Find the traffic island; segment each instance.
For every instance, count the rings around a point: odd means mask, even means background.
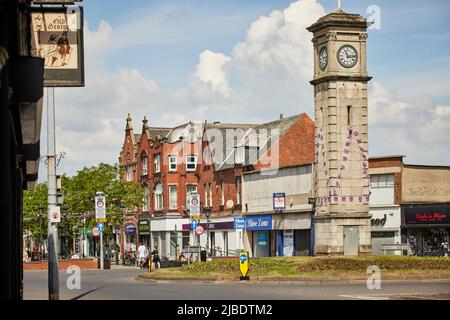
[[[240,263],[239,259],[208,262],[197,262],[178,268],[165,269],[149,273],[142,273],[137,276],[137,280],[142,280],[157,283],[242,283],[261,284],[320,284],[324,283],[349,284],[366,284],[368,278],[374,268],[379,270],[381,283],[424,282],[450,282],[450,261],[449,257],[441,258],[432,257],[428,258],[393,256],[370,256],[366,257],[282,257],[249,259],[249,281],[240,281]]]

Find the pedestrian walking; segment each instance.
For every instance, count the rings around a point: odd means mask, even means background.
[[[155,269],[160,268],[160,257],[158,251],[159,250],[155,247],[151,254],[152,256],[152,260],[155,266]]]
[[[146,244],[140,244],[140,246],[138,248],[138,259],[139,269],[141,269],[146,259],[146,257],[148,253],[147,249],[145,245]]]

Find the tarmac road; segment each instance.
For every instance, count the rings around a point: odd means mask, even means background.
[[[80,289],[69,290],[65,282],[69,276],[64,270],[60,271],[60,300],[66,299],[95,300],[193,300],[279,300],[334,300],[338,299],[363,300],[416,299],[450,299],[450,282],[422,283],[382,284],[381,290],[369,290],[364,284],[332,284],[298,285],[240,284],[155,284],[134,280],[137,274],[145,271],[134,268],[119,268],[110,270],[81,270]],[[47,299],[47,271],[24,271],[24,300]]]

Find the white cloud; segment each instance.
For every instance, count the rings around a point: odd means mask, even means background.
[[[105,21],[101,22],[97,30],[91,30],[87,24],[85,29],[86,73],[86,88],[56,89],[57,117],[57,141],[58,151],[67,151],[67,156],[62,161],[60,171],[72,174],[84,166],[103,162],[116,162],[122,145],[126,114],[131,113],[136,134],[140,132],[144,115],[148,117],[150,126],[174,126],[189,121],[258,122],[276,119],[279,113],[290,115],[304,112],[313,115],[313,87],[309,84],[313,71],[313,48],[310,33],[305,29],[326,12],[316,0],[297,0],[283,10],[275,10],[266,16],[261,16],[249,26],[243,41],[236,44],[228,55],[205,48],[199,55],[197,65],[183,86],[164,93],[160,90],[156,81],[143,76],[136,68],[110,69],[106,62],[107,55],[115,46],[138,45],[140,39],[134,38],[125,41],[125,31],[145,24],[149,20],[131,22],[117,30]],[[444,162],[449,158],[448,137],[450,133],[450,107],[436,104],[430,97],[424,96],[413,103],[399,97],[379,83],[373,82],[369,90],[370,152],[371,156],[403,153],[415,162]],[[179,11],[179,19],[190,20],[189,13]],[[170,41],[178,37],[175,30],[169,29]],[[45,154],[45,143],[40,150]],[[46,172],[41,170],[41,181]],[[41,140],[45,142],[45,130]],[[163,19],[173,19],[166,15]]]
[[[436,103],[430,96],[422,94],[420,99],[410,102],[400,99],[393,93],[377,82],[373,82],[370,87],[369,96],[369,139],[370,155],[404,154],[408,157],[404,160],[408,163],[439,164],[448,165],[450,153],[449,147],[450,125],[450,106],[443,106]]]

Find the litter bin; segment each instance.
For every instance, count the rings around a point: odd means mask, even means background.
[[[207,255],[206,250],[201,250],[200,259],[202,262],[206,262],[207,260]]]

